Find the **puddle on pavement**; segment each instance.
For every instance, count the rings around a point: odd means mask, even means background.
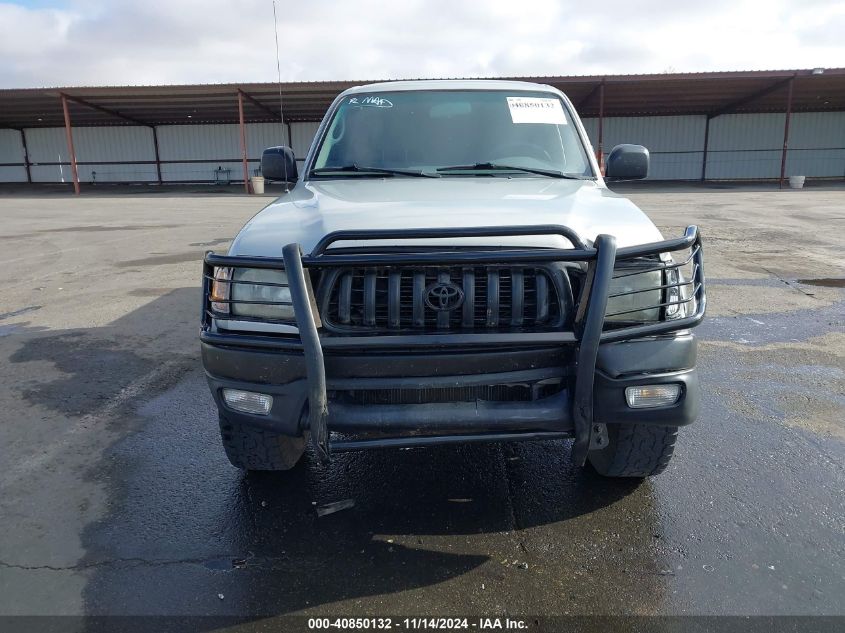
[[[807,285],[824,287],[845,288],[845,278],[821,278],[817,279],[801,279],[797,280],[797,283]]]

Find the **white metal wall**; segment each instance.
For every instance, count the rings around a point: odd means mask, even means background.
[[[26,182],[26,173],[24,165],[3,165],[11,163],[23,163],[24,159],[24,151],[20,132],[16,130],[6,129],[0,129],[0,182]]]
[[[60,163],[69,161],[65,136],[63,128],[38,128],[36,129],[26,129],[26,135],[33,182],[70,182],[72,179],[69,165],[42,165],[38,163]]]
[[[151,128],[140,126],[106,126],[102,127],[78,127],[73,129],[74,145],[79,164],[78,169],[81,182],[151,182],[157,180],[153,134]],[[222,125],[162,126],[157,128],[163,181],[213,181],[217,167],[229,168],[232,180],[242,180],[242,170],[239,128],[237,124]],[[70,182],[71,176],[64,128],[34,128],[26,130],[33,182]],[[287,126],[273,123],[257,123],[246,125],[247,152],[251,174],[259,166],[261,153],[265,147],[288,144]],[[0,182],[26,182],[26,171],[23,165],[2,165],[6,163],[24,163],[24,152],[19,131],[0,129]],[[297,155],[304,157],[317,123],[292,123],[291,130]]]
[[[239,180],[243,178],[240,153],[239,127],[233,124],[222,125],[160,126],[157,130],[161,161],[186,161],[161,164],[162,176],[165,181],[184,181],[211,180],[215,178],[214,170],[219,168],[230,170],[226,177]],[[191,160],[217,160],[212,163],[190,163]]]
[[[721,116],[711,120],[707,171],[706,178],[779,178],[784,128],[784,114],[733,114]],[[786,175],[802,175],[820,177],[845,177],[845,112],[828,113],[797,113],[792,115],[789,138],[789,150],[787,154]]]
[[[688,180],[700,178],[703,155],[705,116],[663,116],[661,117],[605,117],[603,129],[603,151],[606,156],[615,145],[623,143],[639,144],[648,148],[651,155],[649,180]],[[584,124],[594,148],[598,148],[598,118],[584,119]]]
[[[156,180],[155,166],[132,164],[137,161],[154,161],[151,129],[139,126],[117,127],[79,127],[73,130],[74,144],[78,162],[93,163],[78,166],[79,179],[84,182],[111,182]],[[69,162],[64,128],[34,128],[26,130],[26,135],[33,182],[71,182],[70,164],[59,164]],[[26,180],[24,171],[22,181]],[[118,162],[123,164],[107,164]]]
[[[711,121],[707,178],[730,178],[732,173],[736,173],[745,178],[772,178],[779,177],[785,117],[781,114],[735,115],[717,117]]]
[[[835,112],[833,113],[802,113],[794,114],[791,122],[789,148],[786,167],[788,175],[805,175],[835,177],[845,177],[845,112]]]
[[[661,117],[611,117],[604,120],[603,150],[606,154],[618,143],[638,143],[650,148],[652,157],[651,180],[695,180],[701,177],[705,123],[705,116],[665,116]],[[784,114],[722,115],[710,121],[707,179],[736,179],[775,178],[779,177]],[[239,126],[235,124],[163,126],[157,128],[163,180],[167,182],[212,181],[217,167],[228,169],[230,178],[238,182],[243,176],[242,171]],[[79,163],[79,174],[82,182],[157,181],[152,130],[144,126],[74,127],[74,142]],[[845,112],[793,114],[786,175],[805,175],[811,177],[845,177]],[[33,182],[70,182],[70,176],[64,128],[35,128],[26,130]],[[287,126],[277,123],[254,123],[246,126],[250,175],[259,167],[261,151],[266,147],[291,143],[298,160],[305,157],[319,123],[291,123],[289,141]],[[26,182],[24,165],[1,165],[23,162],[23,149],[19,131],[0,129],[0,182]],[[583,120],[592,143],[597,147],[597,119]]]
[[[242,170],[240,142],[240,130],[238,124],[217,124],[219,125],[165,126],[157,127],[161,161],[178,161],[162,164],[162,175],[164,181],[197,181],[214,179],[214,171],[219,168],[229,169],[231,180],[242,180]],[[280,123],[254,123],[246,125],[247,153],[251,176],[260,165],[260,158],[263,148],[289,144],[287,127]],[[297,157],[304,157],[318,123],[291,123],[292,145]],[[205,163],[186,162],[195,160],[209,161]]]
[[[313,139],[317,132],[319,126],[319,122],[310,123],[305,122],[301,123],[291,123],[291,132],[292,142],[291,146],[297,159],[304,159],[309,149]]]

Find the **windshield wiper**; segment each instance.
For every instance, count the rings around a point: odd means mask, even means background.
[[[512,171],[536,174],[550,177],[583,180],[587,178],[568,174],[555,170],[505,165],[487,162],[482,162],[469,165],[457,165],[438,168],[436,172],[469,171]]]
[[[439,174],[430,173],[419,170],[384,168],[377,167],[361,166],[354,163],[336,167],[324,167],[312,169],[310,175],[322,175],[332,173],[373,173],[387,175],[400,175],[416,177],[422,177],[439,178]]]

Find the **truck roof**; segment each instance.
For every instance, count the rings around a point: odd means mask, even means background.
[[[496,90],[519,91],[541,91],[559,94],[558,90],[549,85],[520,81],[481,79],[450,79],[446,80],[407,80],[388,82],[382,82],[357,86],[348,89],[342,94],[353,94],[365,92],[370,93],[375,92],[425,90]]]

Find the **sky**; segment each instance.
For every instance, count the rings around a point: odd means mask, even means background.
[[[277,0],[282,81],[362,80],[412,78],[577,75],[845,67],[845,0],[578,0]],[[277,76],[272,0],[0,0],[0,88],[23,87],[275,81]]]

